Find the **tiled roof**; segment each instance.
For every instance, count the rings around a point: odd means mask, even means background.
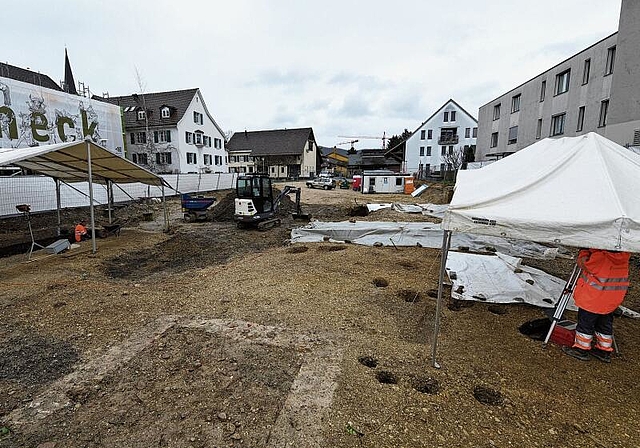
[[[185,112],[199,89],[195,88],[186,90],[153,93],[137,94],[105,98],[93,96],[95,99],[120,106],[123,110],[125,129],[131,129],[145,126],[144,120],[138,120],[138,111],[146,107],[149,127],[175,125],[181,120]],[[170,108],[170,118],[162,118],[161,113],[161,107],[166,106]]]
[[[302,128],[298,129],[290,129],[272,130],[235,132],[225,147],[228,151],[241,150],[251,150],[251,156],[258,156],[281,155],[298,155],[303,153],[307,140],[315,140],[312,128]]]
[[[43,74],[4,63],[0,63],[0,77],[3,77],[31,84],[42,87],[59,91],[64,91],[61,87],[48,76]]]
[[[348,150],[342,148],[332,147],[328,147],[318,146],[322,153],[322,156],[325,157],[334,152],[339,155],[346,157],[348,157]]]

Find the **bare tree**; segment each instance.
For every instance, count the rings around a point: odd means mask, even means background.
[[[445,166],[445,179],[451,180],[455,182],[457,175],[457,171],[462,165],[464,161],[464,150],[460,147],[452,150],[443,155],[441,159]]]
[[[139,90],[139,95],[144,113],[145,131],[144,153],[146,154],[146,164],[152,172],[157,172],[155,156],[156,150],[154,141],[149,129],[149,123],[148,110],[146,106],[146,100],[145,96],[146,86],[146,82],[143,78],[137,67],[135,67],[135,72],[136,80]]]

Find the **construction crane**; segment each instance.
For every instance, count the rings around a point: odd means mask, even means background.
[[[350,149],[352,150],[356,150],[354,148],[354,143],[356,143],[360,140],[356,139],[355,140],[351,140],[339,143],[338,143],[334,146],[338,146],[348,144],[350,145]]]
[[[383,133],[382,137],[376,136],[337,136],[340,138],[344,138],[363,139],[367,139],[382,140],[382,148],[385,149],[386,147],[386,143],[390,138],[386,136],[386,132],[383,132]]]

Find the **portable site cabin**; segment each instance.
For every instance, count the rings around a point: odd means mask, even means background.
[[[406,193],[406,185],[411,185],[413,188],[413,177],[408,174],[398,173],[387,170],[372,170],[370,171],[364,171],[362,175],[362,186],[361,190],[363,194],[371,193],[392,193],[401,194]]]
[[[640,253],[640,203],[637,199],[637,193],[640,189],[640,156],[625,148],[595,133],[589,133],[582,136],[543,140],[485,167],[475,170],[464,170],[459,172],[452,201],[443,218],[442,227],[444,231],[436,315],[432,351],[433,366],[437,368],[436,354],[446,261],[452,231],[518,239],[551,244]]]

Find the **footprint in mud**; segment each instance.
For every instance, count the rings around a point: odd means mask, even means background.
[[[376,287],[386,287],[390,284],[389,283],[386,279],[382,278],[374,278],[372,282]]]
[[[418,377],[413,380],[413,388],[417,391],[421,393],[433,395],[437,394],[439,392],[440,388],[439,382],[435,379],[430,377]]]
[[[380,371],[376,373],[376,377],[379,382],[383,384],[397,384],[397,377],[392,372],[386,371]]]
[[[358,358],[359,363],[365,366],[370,368],[374,368],[377,367],[378,363],[377,359],[371,356],[362,356]]]

